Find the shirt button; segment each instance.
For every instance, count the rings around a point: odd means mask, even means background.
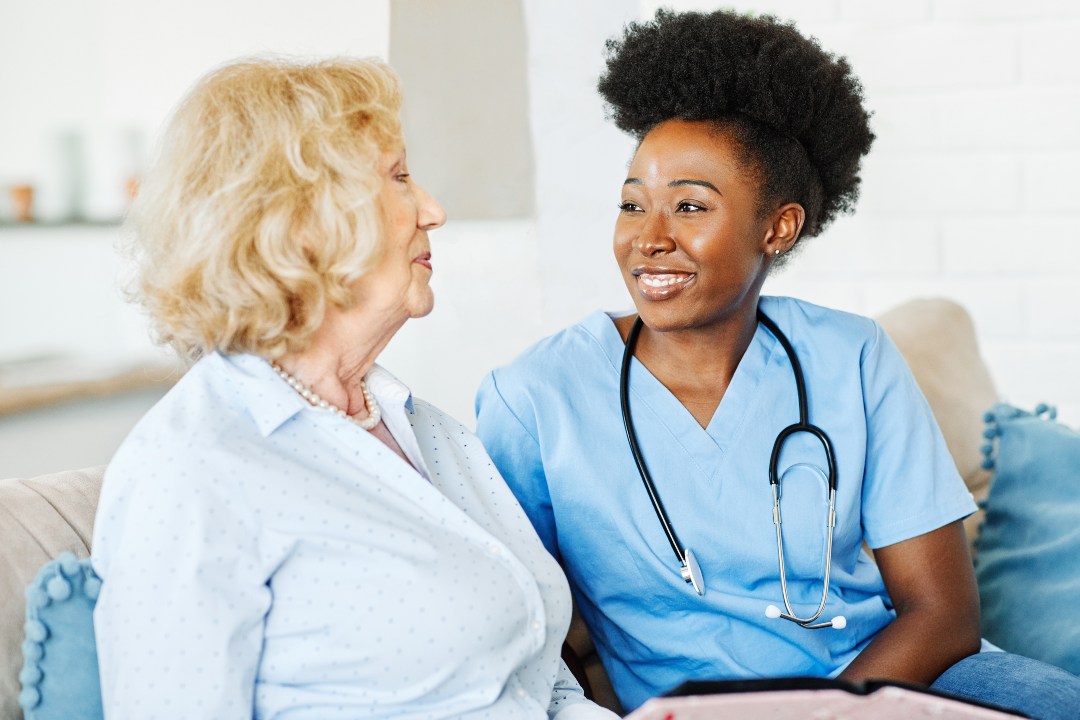
[[[528,693],[523,689],[519,688],[515,693],[519,696],[517,697],[523,698],[527,697]]]
[[[541,623],[538,621],[533,621],[532,625],[531,626],[534,631],[539,631],[541,628]]]
[[[494,545],[489,545],[489,552],[491,556],[496,557],[500,555],[500,548]]]

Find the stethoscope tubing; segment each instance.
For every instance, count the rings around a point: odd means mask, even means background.
[[[620,382],[620,404],[627,441],[639,473],[653,507],[655,513],[660,522],[674,553],[682,565],[686,568],[686,559],[685,554],[672,526],[652,480],[638,444],[630,410],[628,379],[635,345],[644,323],[639,316],[628,333],[621,365]]]
[[[807,396],[802,368],[796,352],[787,337],[771,319],[759,308],[756,314],[757,320],[780,342],[791,364],[796,386],[799,412],[799,421],[783,429],[775,440],[769,463],[769,479],[773,497],[773,518],[776,534],[780,584],[786,612],[781,612],[771,605],[765,615],[786,619],[808,629],[818,629],[833,626],[839,629],[847,624],[841,615],[832,621],[817,623],[827,603],[831,569],[831,561],[835,521],[835,510],[837,474],[835,455],[829,438],[821,429],[810,423]],[[805,431],[818,439],[824,450],[828,467],[827,482],[828,486],[827,535],[822,594],[818,608],[810,617],[801,618],[796,615],[789,601],[783,543],[780,504],[780,483],[777,469],[783,444],[792,434]],[[639,447],[630,409],[629,396],[629,376],[634,349],[644,321],[638,316],[627,335],[620,371],[620,407],[628,444],[636,466],[653,508],[673,551],[680,563],[682,578],[692,584],[699,595],[704,595],[704,583],[693,552],[690,548],[682,545],[666,512]]]

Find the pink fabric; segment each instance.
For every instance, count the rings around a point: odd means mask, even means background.
[[[1016,716],[963,702],[897,687],[884,687],[868,695],[858,695],[837,689],[768,691],[652,699],[627,716],[625,720],[714,720],[718,718],[739,718],[743,720],[804,720],[808,718],[842,718],[846,720],[908,720],[920,717],[936,717],[954,720],[1015,720]]]

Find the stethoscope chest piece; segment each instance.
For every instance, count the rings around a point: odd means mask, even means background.
[[[699,596],[703,596],[705,592],[705,586],[702,572],[700,566],[692,549],[687,547],[684,552],[684,563],[681,569],[681,573],[683,578],[687,583],[691,584]]]

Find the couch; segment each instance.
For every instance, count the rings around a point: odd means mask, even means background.
[[[0,480],[0,720],[15,720],[22,717],[17,702],[25,604],[24,592],[41,565],[67,550],[82,558],[89,554],[95,506],[98,498],[103,468],[98,467],[24,479]],[[986,496],[994,454],[987,446],[984,413],[999,397],[978,349],[973,325],[965,309],[950,301],[931,299],[912,301],[880,315],[878,319],[906,357],[941,426],[960,473],[978,500]],[[617,710],[618,704],[588,638],[588,631],[578,619],[574,621],[567,643],[581,675],[598,701]],[[979,516],[967,520],[968,535],[974,539],[979,530]]]

